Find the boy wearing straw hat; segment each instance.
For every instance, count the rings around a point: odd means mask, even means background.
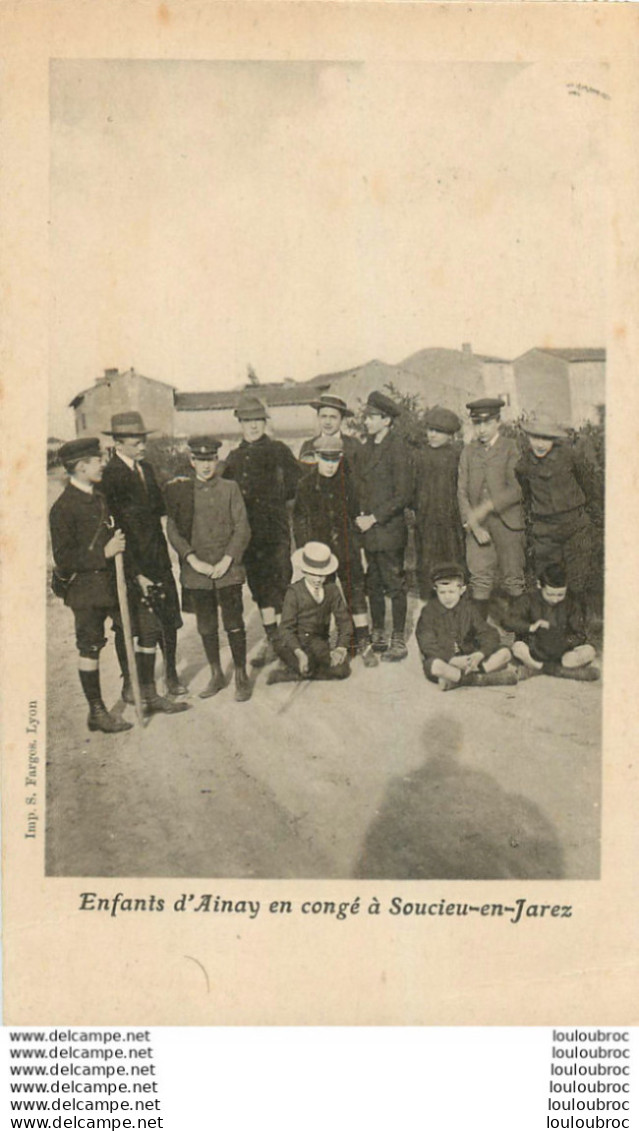
[[[288,588],[285,598],[275,648],[284,666],[271,672],[267,680],[268,684],[306,679],[334,680],[347,678],[350,674],[348,655],[351,628],[349,616],[336,584],[326,580],[338,570],[338,560],[326,544],[315,542],[309,542],[294,553],[292,559],[293,568],[303,575]],[[331,649],[330,636],[332,618],[335,623],[337,635],[335,646]]]
[[[363,449],[359,440],[343,432],[343,425],[345,420],[354,416],[353,412],[342,398],[329,393],[322,393],[318,399],[311,402],[311,406],[316,410],[320,435],[304,441],[300,450],[299,457],[300,463],[312,466],[316,463],[316,441],[331,438],[341,439],[344,453],[344,461],[351,475],[356,475],[357,461]]]

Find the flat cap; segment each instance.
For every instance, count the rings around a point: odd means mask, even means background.
[[[372,391],[369,395],[363,412],[368,415],[381,415],[393,418],[399,416],[401,412],[401,408],[396,402],[386,395],[379,391]]]
[[[501,398],[482,398],[467,403],[466,406],[470,413],[471,419],[479,421],[483,420],[487,420],[498,416],[505,403]]]
[[[101,456],[100,440],[96,437],[84,437],[62,444],[58,451],[57,455],[60,462],[65,466],[77,462],[82,459],[87,459]]]
[[[241,397],[235,410],[234,414],[238,420],[266,420],[269,415],[265,405],[257,395],[247,394]]]
[[[441,562],[437,564],[432,568],[430,576],[433,583],[443,580],[449,580],[458,579],[465,583],[466,577],[464,567],[456,562],[449,561],[447,562]]]
[[[424,421],[426,427],[447,434],[452,435],[458,431],[461,427],[461,422],[458,416],[452,411],[440,406],[434,406],[425,414]]]
[[[318,411],[323,408],[332,408],[337,410],[341,413],[343,417],[351,417],[355,414],[349,409],[345,401],[340,397],[330,394],[321,394],[317,399],[311,402],[311,406]]]
[[[215,437],[210,435],[200,435],[191,437],[187,441],[191,455],[195,458],[205,459],[216,454],[223,443]]]
[[[563,439],[567,438],[567,433],[565,429],[555,421],[548,417],[540,416],[522,424],[523,431],[529,435],[550,439]]]

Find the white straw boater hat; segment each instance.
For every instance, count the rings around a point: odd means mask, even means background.
[[[338,567],[338,559],[325,544],[317,542],[307,542],[304,546],[296,550],[292,556],[292,563],[294,568],[303,572],[311,573],[323,576],[327,576],[334,573]]]

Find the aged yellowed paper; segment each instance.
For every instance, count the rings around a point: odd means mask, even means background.
[[[2,638],[5,1018],[10,1024],[636,1024],[636,577],[638,229],[639,15],[627,4],[78,4],[3,6],[0,83],[3,364]],[[174,439],[215,430],[226,459],[241,437],[233,412],[242,383],[268,403],[272,432],[295,448],[314,427],[314,398],[341,394],[359,409],[374,388],[464,413],[467,399],[504,395],[506,424],[534,409],[605,442],[605,598],[596,646],[604,680],[591,685],[548,679],[444,694],[424,678],[414,632],[421,606],[416,589],[408,596],[407,658],[366,672],[358,656],[344,685],[268,686],[265,672],[254,676],[251,702],[234,702],[230,688],[201,701],[207,671],[192,617],[178,635],[179,674],[189,685],[189,711],[111,735],[86,731],[71,612],[49,592],[48,510],[65,485],[61,468],[47,468],[46,447],[109,428],[121,403],[100,401],[106,388],[151,389],[134,407]],[[118,696],[118,671],[111,638],[100,661],[109,706]],[[257,610],[244,592],[250,657],[262,634]]]

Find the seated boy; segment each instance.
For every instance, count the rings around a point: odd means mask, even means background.
[[[591,664],[595,657],[595,648],[587,642],[584,613],[581,603],[568,588],[565,568],[557,563],[544,567],[539,576],[536,590],[519,598],[509,611],[507,627],[516,633],[517,638],[512,647],[513,654],[523,665],[520,675],[540,673],[580,680],[591,681],[599,679],[600,672]]]
[[[446,691],[459,686],[480,686],[514,684],[517,680],[516,674],[508,665],[512,655],[507,647],[500,647],[499,635],[466,594],[464,569],[456,563],[443,563],[432,568],[431,576],[435,597],[422,609],[416,630],[416,638],[421,652],[424,671],[428,679],[439,684],[440,689]]]
[[[284,598],[281,621],[273,647],[285,666],[271,672],[267,680],[268,684],[306,679],[344,679],[350,675],[348,652],[351,630],[351,622],[342,598],[334,581],[327,582],[327,578],[336,572],[339,564],[337,558],[324,543],[308,542],[292,556],[292,566],[303,574],[302,579],[290,585]],[[337,636],[335,648],[330,645],[331,616],[336,624]]]

